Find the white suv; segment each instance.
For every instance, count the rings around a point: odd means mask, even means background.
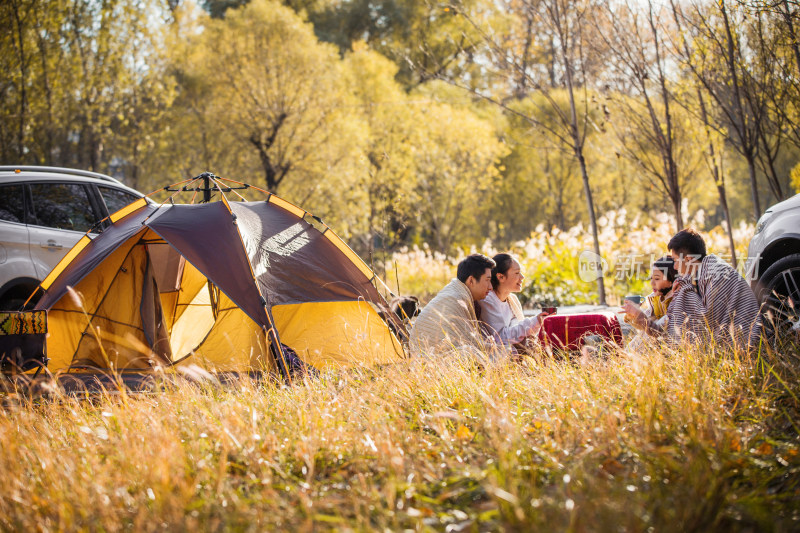
[[[20,166],[0,166],[0,310],[18,310],[48,273],[87,231],[100,231],[105,217],[144,195],[108,176],[91,172],[63,168]]]
[[[782,330],[789,329],[800,330],[800,254],[800,194],[768,208],[759,220],[748,250],[749,262],[747,277],[759,301],[771,315],[776,327]]]

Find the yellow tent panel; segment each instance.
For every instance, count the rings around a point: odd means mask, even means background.
[[[172,349],[173,360],[177,361],[188,355],[201,344],[214,325],[215,319],[208,290],[197,290],[193,300],[187,304],[181,304],[182,314],[172,327],[170,340]],[[203,288],[208,286],[204,283]]]
[[[270,368],[270,359],[267,352],[265,331],[260,327],[224,294],[220,292],[217,308],[217,318],[205,337],[192,349],[193,355],[183,361],[187,364],[196,364],[213,371],[234,371],[246,368],[257,370],[266,370]],[[209,302],[208,291],[199,291],[198,298],[205,292],[204,301]],[[191,309],[185,313],[182,320],[195,309]],[[206,308],[211,314],[211,305]]]
[[[200,291],[206,291],[207,283],[207,278],[201,273],[190,263],[186,262],[183,271],[179,291],[167,294],[173,295],[174,301],[167,312],[165,305],[165,314],[167,321],[167,327],[171,330],[174,323],[178,321],[189,307]],[[162,294],[162,301],[164,301],[164,294]]]
[[[280,334],[281,342],[293,349],[304,362],[320,369],[333,366],[373,365],[394,362],[402,358],[403,351],[397,339],[386,326],[382,319],[369,303],[362,301],[343,301],[339,302],[314,302],[274,306],[272,311],[276,326]]]
[[[110,285],[120,271],[120,268],[131,250],[136,244],[136,240],[132,239],[123,244],[74,287],[74,293],[80,298],[80,305],[69,295],[59,300],[48,312],[48,323],[52,325],[49,329],[48,346],[49,366],[53,369],[66,369],[72,365],[73,358],[90,319],[106,294]],[[134,295],[130,294],[118,302],[120,306],[124,305],[133,306]]]

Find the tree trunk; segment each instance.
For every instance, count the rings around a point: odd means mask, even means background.
[[[720,199],[721,206],[722,206],[728,228],[728,236],[731,253],[732,263],[735,267],[737,262],[735,244],[732,233],[733,229],[725,189],[724,181],[717,182],[717,188]]]
[[[550,50],[551,54],[547,66],[549,85],[550,88],[557,88],[555,69],[556,70],[555,62],[556,52],[555,43],[553,38],[551,35],[550,40]]]
[[[138,141],[134,135],[134,139],[132,153],[132,158],[131,173],[129,177],[130,180],[129,185],[131,188],[138,189],[140,188],[139,179],[140,174],[139,170],[140,166],[139,161],[139,145]]]
[[[727,225],[727,230],[732,260],[732,264],[736,266],[736,255],[735,244],[732,233],[733,229],[727,199],[724,177],[717,163],[716,156],[716,151],[710,133],[710,124],[701,87],[698,84],[697,89],[698,99],[705,130],[708,141],[708,150],[712,176],[716,186]]]
[[[593,249],[597,257],[602,257],[600,253],[599,240],[594,204],[584,157],[582,151],[575,151],[579,161],[584,189],[590,221],[590,225],[593,241]],[[607,305],[603,273],[601,272],[597,280],[599,301],[600,305]]]
[[[253,134],[249,139],[258,152],[262,167],[264,171],[266,187],[271,193],[277,193],[280,183],[288,170],[288,166],[280,165],[276,165],[273,161],[268,151],[270,146],[260,141],[257,134]]]
[[[590,222],[593,241],[593,249],[598,258],[602,258],[600,254],[599,239],[593,197],[589,181],[589,177],[583,152],[583,141],[578,127],[577,112],[576,108],[572,75],[572,64],[567,49],[567,43],[562,33],[561,44],[561,53],[564,60],[567,90],[570,106],[570,129],[574,154],[579,163]],[[599,301],[600,305],[606,305],[606,294],[602,270],[597,280]],[[556,3],[556,12],[558,7]]]
[[[45,134],[44,160],[47,165],[53,166],[54,130],[56,127],[53,113],[52,94],[52,90],[49,78],[49,70],[47,62],[47,45],[45,40],[42,36],[42,29],[38,27],[39,39],[39,49],[42,67],[42,80],[44,87],[46,106],[47,125],[45,127]]]
[[[562,230],[566,229],[566,224],[564,214],[564,187],[557,187],[557,213],[558,227]]]
[[[759,195],[757,182],[755,158],[752,153],[751,153],[746,156],[748,167],[751,186],[751,193],[753,204],[755,221],[759,219],[762,213],[760,205]]]
[[[749,120],[745,117],[736,62],[735,42],[729,19],[725,1],[721,0],[719,6],[722,16],[726,34],[726,40],[728,57],[726,58],[731,75],[735,109],[738,116],[742,148],[743,152],[748,163],[755,219],[761,218],[761,211],[757,186],[754,151],[757,147],[757,138],[755,147],[748,131]]]
[[[281,164],[270,156],[269,151],[274,145],[279,132],[288,115],[284,112],[279,115],[271,125],[271,130],[265,133],[260,131],[254,131],[248,139],[258,152],[265,173],[265,177],[267,188],[271,193],[276,193],[279,185],[288,172],[291,167],[290,163]]]
[[[776,201],[779,202],[785,199],[781,184],[780,183],[780,179],[774,165],[774,159],[768,156],[767,157],[766,165],[768,172],[768,183],[773,193],[776,197]]]
[[[533,15],[530,10],[526,14],[526,22],[527,26],[525,43],[523,47],[519,78],[515,90],[517,99],[524,99],[528,91],[527,85],[528,79],[527,73],[528,63],[528,56],[532,45],[533,35],[532,37],[534,19]]]
[[[89,162],[90,170],[94,172],[99,172],[99,168],[101,148],[101,142],[94,126],[90,125],[89,128]]]
[[[760,129],[758,133],[758,138],[763,149],[758,157],[768,183],[770,190],[778,202],[784,200],[784,194],[780,182],[780,178],[775,168],[774,162],[777,158],[780,148],[780,137],[777,137],[776,143],[773,150],[770,146],[768,140],[764,131]]]
[[[17,153],[18,161],[23,161],[25,140],[25,127],[27,102],[26,85],[28,82],[24,44],[24,33],[20,12],[21,7],[19,2],[12,2],[13,8],[13,13],[16,25],[17,50],[19,62],[20,76],[20,83],[19,88],[20,92],[19,103],[19,120],[17,136]]]
[[[682,215],[682,211],[681,207],[682,200],[679,198],[675,198],[671,197],[671,201],[673,209],[675,216],[677,231],[680,231],[685,228],[684,221]]]
[[[600,253],[599,238],[593,196],[590,185],[589,178],[583,151],[583,144],[578,131],[576,110],[569,66],[567,69],[568,91],[570,103],[571,113],[574,153],[579,163],[590,222],[590,227],[592,234],[594,252],[598,258],[602,257]],[[599,301],[600,305],[607,305],[603,273],[601,272],[597,280]]]

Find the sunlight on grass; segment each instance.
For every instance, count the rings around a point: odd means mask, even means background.
[[[797,347],[745,358],[694,350],[638,356],[622,352],[585,366],[563,361],[529,359],[480,368],[458,354],[434,360],[417,359],[381,369],[332,372],[290,387],[246,379],[224,387],[213,382],[165,384],[160,392],[80,398],[58,395],[32,400],[7,394],[0,412],[0,466],[5,486],[0,495],[0,530],[140,530],[387,529],[483,530],[531,528],[544,530],[613,531],[740,529],[795,529],[799,526],[800,462],[796,422],[800,417]]]

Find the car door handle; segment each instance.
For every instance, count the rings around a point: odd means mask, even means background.
[[[62,245],[51,239],[52,240],[49,240],[45,243],[41,245],[43,248],[47,248],[58,249],[63,248],[63,245]]]

